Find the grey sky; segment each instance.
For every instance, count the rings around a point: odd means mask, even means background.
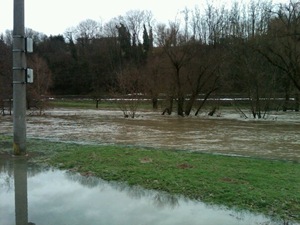
[[[207,4],[208,0],[177,0],[167,1],[159,0],[145,1],[139,0],[111,0],[107,1],[91,0],[86,0],[82,1],[78,0],[25,0],[25,26],[39,32],[49,35],[63,34],[67,28],[78,25],[82,20],[91,19],[106,22],[115,17],[122,15],[131,10],[147,10],[152,11],[155,19],[159,22],[168,22],[169,20],[174,21],[179,12],[185,8],[192,9],[196,6],[202,7],[202,6]],[[6,29],[13,30],[13,0],[0,0],[0,33],[4,32]],[[228,6],[231,0],[209,0],[209,4],[213,2],[218,5],[224,3]],[[274,3],[285,2],[288,0],[273,0]],[[239,0],[243,2],[247,0]]]

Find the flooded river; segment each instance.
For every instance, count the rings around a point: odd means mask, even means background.
[[[218,224],[227,225],[267,225],[278,224],[283,225],[282,221],[276,222],[262,215],[256,214],[252,214],[246,211],[234,211],[218,206],[210,205],[206,205],[200,202],[190,200],[177,196],[171,196],[162,192],[152,191],[148,191],[138,187],[130,187],[124,184],[116,183],[110,183],[94,177],[84,177],[70,172],[58,170],[42,168],[26,164],[28,163],[21,159],[4,160],[0,158],[0,225],[23,225],[27,224],[44,225],[80,225],[84,224],[99,225],[178,225],[186,224],[191,225],[214,225]]]
[[[300,162],[300,116],[299,112],[273,112],[265,119],[258,120],[250,119],[242,119],[235,111],[223,110],[218,117],[210,117],[203,115],[197,117],[193,116],[184,118],[176,116],[163,116],[158,112],[139,112],[137,117],[133,119],[124,119],[121,111],[95,110],[75,110],[58,109],[47,111],[44,116],[27,116],[27,136],[37,138],[45,138],[53,140],[77,142],[82,143],[112,144],[135,145],[147,147],[152,147],[207,152],[211,153],[237,155],[278,159],[291,160]],[[5,134],[12,134],[12,122],[10,117],[7,116],[0,119],[1,128],[0,133]]]

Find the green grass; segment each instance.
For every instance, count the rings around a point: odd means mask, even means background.
[[[77,99],[79,100],[73,99],[55,99],[57,100],[53,100],[49,101],[49,105],[50,107],[67,108],[92,109],[96,109],[96,102],[95,100],[87,99]],[[99,102],[98,109],[119,109],[120,105],[116,102],[110,101],[105,101],[103,100]],[[141,102],[138,108],[141,109],[152,109],[151,101],[147,102],[149,101],[145,102]]]
[[[261,212],[271,216],[300,221],[300,164],[286,162],[222,156],[205,154],[168,151],[131,148],[113,146],[84,146],[58,155],[50,161],[52,165],[59,165],[60,168],[76,170],[83,173],[91,173],[106,180],[113,180],[126,182],[130,185],[139,185],[148,189],[153,189],[166,191],[172,194],[180,194],[194,199],[198,199],[208,203],[212,203],[225,205],[229,207],[236,207],[242,209],[247,209],[254,212]]]
[[[79,100],[69,99],[66,99],[62,100],[53,100],[49,101],[49,106],[54,107],[72,108],[76,108],[91,109],[95,109],[96,107],[96,102],[93,100]]]
[[[208,203],[219,204],[239,209],[244,209],[265,214],[275,218],[300,222],[300,164],[291,162],[225,156],[177,151],[118,146],[96,146],[57,142],[53,142],[42,140],[28,139],[27,149],[29,153],[42,152],[41,156],[30,159],[36,163],[41,163],[64,169],[71,169],[84,174],[91,174],[104,179],[125,182],[131,185],[139,185],[145,188],[165,191],[169,193],[182,195]],[[0,151],[9,151],[11,147],[11,137],[0,136]]]

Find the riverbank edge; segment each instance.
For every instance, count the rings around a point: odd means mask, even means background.
[[[209,204],[216,204],[257,213],[262,213],[272,218],[287,221],[300,222],[300,194],[299,190],[300,182],[300,164],[295,162],[237,157],[190,152],[115,145],[86,145],[37,139],[29,139],[27,144],[28,158],[30,162],[44,166],[49,166],[78,172],[84,176],[96,176],[105,180],[125,182],[129,185],[138,185],[144,188],[149,189],[165,191],[171,194],[180,195],[205,202]],[[10,157],[10,149],[12,141],[12,137],[1,135],[0,142],[0,157]]]

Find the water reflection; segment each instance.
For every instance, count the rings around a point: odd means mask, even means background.
[[[99,224],[112,225],[138,225],[142,224],[147,225],[180,225],[184,224],[195,225],[211,225],[220,224],[224,225],[279,224],[261,215],[256,215],[245,212],[239,212],[227,210],[216,206],[208,206],[200,202],[193,201],[179,197],[172,196],[165,193],[153,191],[148,191],[136,186],[131,188],[125,184],[106,182],[100,179],[93,177],[85,177],[69,172],[50,169],[42,169],[29,164],[25,161],[19,160],[4,160],[0,158],[0,224],[7,225],[31,224],[44,225],[58,225],[62,224],[71,225],[77,225],[88,224],[95,225]],[[34,223],[28,223],[28,221],[34,221]]]
[[[0,163],[1,181],[1,190],[2,192],[2,187],[6,187],[6,192],[10,192],[10,191],[14,190],[14,208],[15,216],[14,220],[16,225],[34,225],[34,223],[28,221],[28,203],[27,194],[28,196],[27,189],[27,173],[28,169],[27,164],[27,160],[21,157],[10,160],[4,161],[4,163]],[[4,216],[1,216],[1,224],[13,224],[10,220]],[[7,175],[2,175],[5,174]]]
[[[27,189],[27,160],[25,159],[15,159],[13,164],[14,166],[14,178],[15,198],[15,217],[16,225],[21,225],[28,224],[28,210]]]
[[[109,188],[113,189],[117,192],[123,192],[131,198],[134,199],[149,198],[147,199],[152,200],[153,204],[157,206],[158,207],[167,207],[174,208],[179,205],[179,201],[178,203],[179,198],[173,195],[171,195],[165,192],[161,192],[146,190],[138,186],[129,186],[125,183],[115,182],[107,182],[101,179],[91,176],[81,176],[81,175],[70,172],[66,172],[66,178],[74,182],[77,182],[87,187],[92,188],[98,187],[99,188],[103,191],[105,191],[105,187],[106,189],[109,184]]]

